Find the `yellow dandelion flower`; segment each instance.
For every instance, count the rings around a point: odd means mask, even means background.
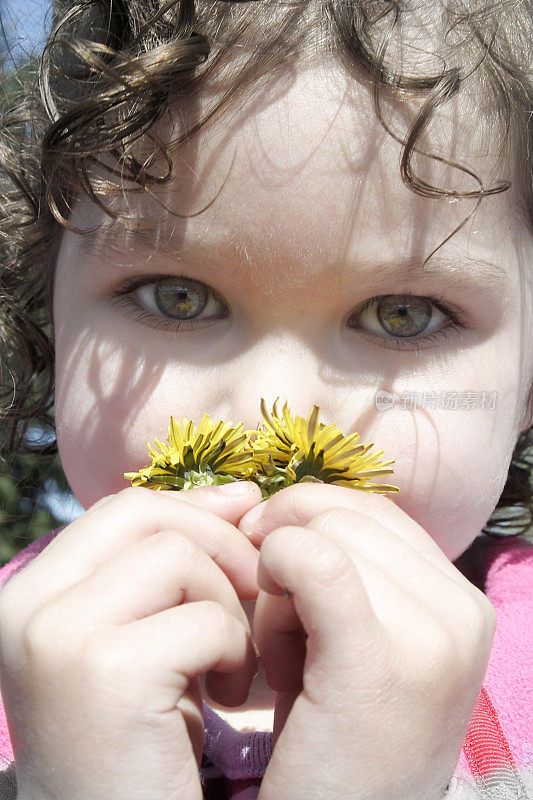
[[[217,485],[234,481],[250,479],[256,468],[253,458],[253,452],[249,443],[249,432],[245,431],[242,423],[236,426],[221,420],[215,423],[210,419],[209,415],[204,414],[196,430],[193,421],[186,419],[181,424],[171,417],[167,443],[162,442],[155,438],[155,447],[147,444],[152,463],[148,466],[123,476],[135,486],[141,485],[156,490],[181,490],[203,485]]]
[[[395,460],[379,461],[384,451],[370,453],[373,443],[363,444],[359,442],[359,436],[356,432],[345,437],[335,424],[326,425],[318,422],[320,410],[315,404],[307,419],[299,416],[292,417],[289,406],[286,401],[280,414],[275,400],[271,415],[267,410],[265,400],[261,399],[261,412],[265,422],[264,426],[260,426],[251,445],[257,455],[255,462],[257,480],[265,497],[293,483],[309,481],[324,482],[381,494],[398,492],[400,488],[388,484],[374,483],[371,479],[394,472],[390,466]],[[270,455],[265,462],[265,453]]]

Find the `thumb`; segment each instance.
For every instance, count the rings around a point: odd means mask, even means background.
[[[243,515],[262,501],[261,491],[258,485],[251,481],[238,481],[217,486],[200,487],[180,492],[180,499],[209,511],[224,520],[236,526]]]

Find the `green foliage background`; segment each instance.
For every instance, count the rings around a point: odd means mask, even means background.
[[[0,472],[0,564],[2,565],[14,557],[19,550],[26,547],[29,543],[62,524],[43,504],[43,489],[48,480],[55,481],[60,490],[67,491],[67,483],[59,463],[57,455],[41,455],[34,453],[17,459],[9,473]]]

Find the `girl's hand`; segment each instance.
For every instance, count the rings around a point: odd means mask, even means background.
[[[203,716],[199,676],[206,672],[209,694],[224,705],[238,705],[245,701],[257,663],[241,601],[256,598],[257,551],[235,527],[240,517],[260,500],[259,488],[250,482],[179,493],[130,488],[102,500],[59,534],[41,554],[7,584],[0,594],[0,668],[2,692],[15,754],[19,800],[200,800],[202,793],[198,772],[203,743]]]
[[[495,613],[488,599],[458,572],[427,533],[388,498],[329,485],[302,484],[283,490],[242,518],[240,526],[257,544],[262,537],[258,577],[260,589],[254,620],[255,635],[270,687],[278,692],[274,728],[275,748],[259,794],[260,800],[336,800],[343,798],[367,800],[441,800],[455,768],[486,669],[495,625]]]

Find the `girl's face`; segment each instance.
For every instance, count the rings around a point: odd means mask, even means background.
[[[274,92],[191,139],[174,157],[176,178],[156,193],[169,210],[185,216],[209,208],[188,218],[169,213],[147,195],[131,194],[113,205],[159,225],[145,232],[113,225],[88,202],[77,204],[72,222],[88,228],[102,220],[105,227],[87,237],[65,232],[58,260],[55,290],[55,322],[57,357],[56,410],[60,456],[70,484],[84,507],[128,485],[122,475],[148,463],[147,442],[165,438],[170,415],[198,420],[203,413],[254,428],[260,419],[259,399],[287,398],[292,411],[306,417],[314,403],[321,407],[321,422],[336,422],[345,434],[355,431],[394,461],[394,474],[382,479],[401,487],[395,502],[429,532],[452,560],[462,553],[487,521],[501,493],[518,433],[532,422],[525,417],[527,395],[533,380],[531,238],[510,191],[486,198],[468,223],[422,268],[423,259],[454,230],[475,206],[471,199],[454,204],[418,197],[402,183],[399,168],[400,147],[376,120],[369,91],[338,67],[325,65],[291,72],[289,86],[276,84]],[[423,148],[454,157],[474,168],[492,185],[509,170],[497,162],[497,146],[472,127],[473,112],[463,100],[441,111]],[[415,155],[414,170],[431,185],[478,189],[458,171]],[[390,107],[393,130],[401,130],[400,107]],[[206,95],[190,113],[204,112],[210,99]]]

